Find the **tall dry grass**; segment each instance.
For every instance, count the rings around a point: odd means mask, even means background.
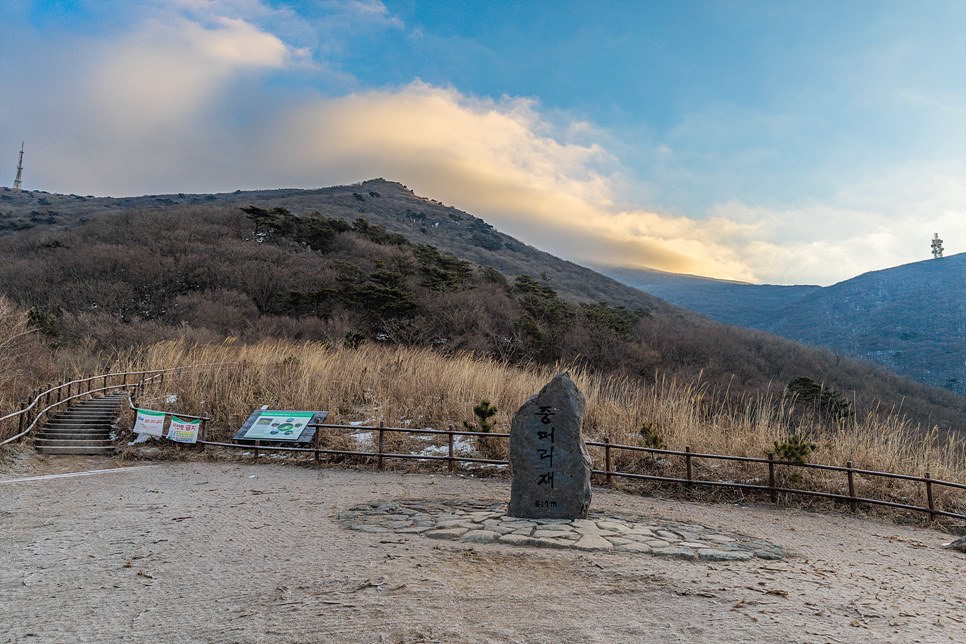
[[[567,365],[518,367],[470,354],[448,356],[423,349],[394,346],[367,346],[354,350],[320,344],[272,341],[251,345],[222,344],[191,347],[177,341],[150,346],[111,368],[156,368],[205,363],[227,363],[215,368],[187,373],[145,394],[144,400],[162,409],[212,417],[211,439],[228,440],[254,409],[266,404],[273,408],[329,410],[329,423],[363,422],[370,425],[441,428],[474,420],[472,408],[484,398],[496,406],[495,431],[508,431],[513,411]],[[966,483],[963,443],[939,439],[937,432],[923,432],[895,416],[874,414],[831,425],[795,417],[780,396],[746,400],[743,408],[726,410],[712,403],[712,396],[702,385],[661,378],[651,385],[624,376],[609,377],[570,367],[571,375],[588,400],[583,432],[588,440],[608,438],[614,443],[652,447],[656,435],[669,449],[760,458],[797,433],[818,446],[809,457],[809,462],[841,466],[850,460],[855,468],[920,476],[928,470],[933,478]],[[857,495],[925,505],[925,486],[856,476]],[[695,476],[718,480],[767,481],[767,469],[761,465],[696,458]],[[682,458],[614,451],[614,468],[634,472],[662,472],[669,476],[681,476]],[[845,474],[780,468],[781,481],[788,485],[839,493],[847,492]],[[942,507],[966,509],[961,495],[936,487],[937,501]],[[506,441],[490,442],[490,456],[506,457]],[[596,467],[603,468],[601,449],[591,448]],[[640,432],[646,423],[650,428],[651,443]]]

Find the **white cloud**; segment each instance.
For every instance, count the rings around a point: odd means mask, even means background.
[[[95,48],[64,45],[56,93],[47,92],[42,82],[26,83],[25,103],[37,106],[36,138],[27,157],[47,174],[45,189],[86,194],[122,194],[227,190],[262,187],[316,187],[382,176],[470,212],[530,244],[579,262],[647,267],[733,279],[779,283],[828,283],[898,262],[926,259],[933,231],[945,239],[947,254],[966,251],[966,168],[961,161],[898,164],[825,182],[826,191],[808,203],[784,207],[756,205],[731,197],[690,217],[674,216],[626,203],[628,192],[641,186],[613,154],[619,136],[522,98],[478,98],[417,81],[403,87],[366,90],[337,98],[323,97],[305,81],[308,74],[325,75],[325,59],[310,62],[309,54],[279,35],[266,23],[302,20],[253,0],[174,0],[158,5],[129,32]],[[669,141],[652,145],[656,165],[678,157],[673,184],[680,192],[699,182],[715,182],[679,159],[697,159],[695,141],[715,133],[726,143],[759,133],[765,141],[788,123],[760,114],[735,135],[728,127],[740,118],[716,112],[703,121],[697,117],[685,122]],[[324,2],[324,17],[311,24],[327,52],[346,46],[341,32],[371,33],[404,27],[381,2]],[[760,179],[750,169],[771,153],[763,145],[737,159],[734,182],[752,183]],[[286,93],[265,89],[265,78],[288,82]],[[5,117],[12,103],[0,98]]]
[[[220,90],[244,73],[260,70],[281,69],[299,55],[279,39],[238,18],[218,17],[208,26],[181,16],[173,16],[166,23],[152,18],[136,32],[105,49],[93,63],[91,95],[92,108],[110,116],[110,125],[121,128],[128,135],[136,135],[139,130],[149,130],[158,122],[180,126],[192,123],[217,99]]]

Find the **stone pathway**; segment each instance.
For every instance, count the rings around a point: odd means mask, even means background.
[[[776,545],[740,534],[716,531],[706,526],[638,516],[591,512],[588,519],[524,519],[505,516],[506,503],[498,502],[437,499],[406,499],[389,502],[373,501],[339,513],[338,519],[345,528],[372,533],[418,534],[430,538],[477,544],[498,543],[521,546],[574,549],[584,551],[611,551],[645,554],[695,561],[742,561],[756,558],[772,560],[784,559],[792,555]]]

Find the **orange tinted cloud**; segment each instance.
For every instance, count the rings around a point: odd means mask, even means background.
[[[416,83],[400,90],[372,91],[335,99],[321,100],[287,113],[268,138],[274,147],[273,166],[298,183],[311,185],[313,178],[334,176],[345,182],[380,176],[401,181],[417,191],[483,217],[498,228],[540,248],[588,263],[640,266],[738,279],[753,277],[731,250],[714,241],[723,222],[703,222],[640,211],[621,211],[614,202],[617,164],[600,145],[558,141],[556,128],[541,117],[530,101],[520,99],[499,101],[471,99],[453,90]]]

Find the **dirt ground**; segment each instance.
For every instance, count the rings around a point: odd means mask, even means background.
[[[966,555],[940,547],[954,537],[941,532],[852,517],[761,506],[714,505],[667,500],[595,490],[593,509],[695,522],[764,539],[796,553],[789,561],[688,562],[627,553],[598,553],[442,542],[415,535],[371,534],[343,529],[334,518],[339,511],[369,500],[432,497],[507,500],[509,481],[422,474],[381,473],[260,464],[160,462],[127,464],[100,458],[51,457],[40,463],[8,463],[0,473],[0,642],[284,642],[547,642],[778,642],[966,642]],[[27,477],[120,466],[127,468],[92,475],[23,480]]]

